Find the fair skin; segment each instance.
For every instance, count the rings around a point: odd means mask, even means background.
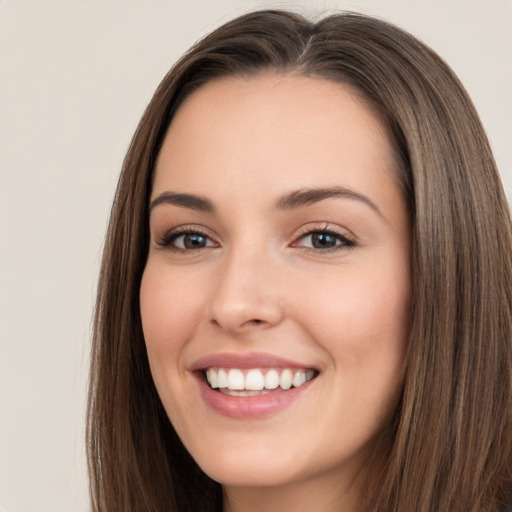
[[[223,485],[225,510],[249,512],[255,510],[303,511],[359,510],[357,477],[381,428],[393,411],[402,373],[410,313],[410,227],[406,204],[394,175],[395,160],[388,132],[376,114],[348,87],[325,80],[286,74],[265,73],[254,77],[221,79],[208,83],[190,96],[180,108],[167,133],[157,162],[151,200],[149,253],[140,292],[142,322],[152,374],[167,414],[187,449],[205,472]],[[266,391],[258,387],[272,368],[280,378],[287,371],[300,376],[294,387],[282,383]],[[204,376],[234,370],[233,379],[213,390]],[[235,374],[242,375],[242,387],[249,388],[247,373],[255,376],[256,390],[236,391]]]

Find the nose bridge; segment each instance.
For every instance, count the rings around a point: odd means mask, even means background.
[[[217,283],[210,302],[209,312],[211,321],[229,331],[244,330],[256,326],[261,327],[274,325],[280,322],[282,315],[282,309],[279,301],[274,274],[274,263],[269,250],[262,245],[249,241],[246,243],[240,244],[227,251],[220,266]]]

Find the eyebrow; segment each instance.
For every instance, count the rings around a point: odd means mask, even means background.
[[[157,196],[151,203],[149,209],[150,211],[157,206],[164,204],[168,204],[186,208],[202,212],[211,213],[215,213],[215,207],[212,201],[204,197],[196,195],[184,193],[179,193],[171,191],[166,191]]]
[[[324,188],[301,189],[284,195],[275,202],[274,207],[278,210],[286,210],[295,209],[311,205],[326,199],[340,197],[359,201],[367,205],[380,216],[383,220],[387,222],[385,217],[375,203],[368,198],[367,196],[344,187],[328,187]],[[149,210],[163,204],[168,204],[201,212],[211,213],[215,213],[216,209],[214,204],[211,200],[199,195],[169,191],[165,191],[157,196],[150,204]]]
[[[368,206],[380,216],[383,220],[387,221],[383,214],[374,202],[365,195],[343,187],[329,187],[325,188],[303,189],[289,193],[280,198],[275,204],[275,208],[279,210],[286,210],[298,208],[314,204],[326,199],[340,197],[360,201]]]

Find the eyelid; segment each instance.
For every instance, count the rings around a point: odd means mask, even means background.
[[[187,252],[202,249],[203,248],[192,249],[183,249],[172,245],[172,242],[181,236],[192,234],[190,235],[196,234],[204,237],[213,242],[214,247],[218,247],[219,244],[212,235],[209,230],[201,226],[192,224],[188,225],[178,225],[167,230],[160,236],[155,237],[155,241],[159,249],[170,250],[177,252]],[[213,247],[210,244],[210,246],[203,247],[204,249]]]
[[[291,247],[300,247],[308,252],[324,253],[350,249],[356,246],[356,237],[348,230],[326,222],[314,224],[309,223],[306,225],[301,227],[299,232],[294,237]],[[315,234],[316,233],[325,233],[339,238],[343,243],[324,249],[301,246],[299,242],[308,236]]]

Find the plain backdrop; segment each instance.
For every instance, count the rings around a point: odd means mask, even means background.
[[[122,160],[139,119],[155,88],[174,61],[201,36],[228,19],[255,8],[280,7],[296,9],[307,15],[329,12],[336,8],[360,11],[389,19],[421,38],[447,60],[465,84],[480,113],[492,143],[509,198],[512,187],[512,0],[371,0],[349,1],[157,0],[66,0],[0,0],[0,508],[10,512],[86,512],[88,505],[83,435],[91,318],[102,243],[112,197]]]

